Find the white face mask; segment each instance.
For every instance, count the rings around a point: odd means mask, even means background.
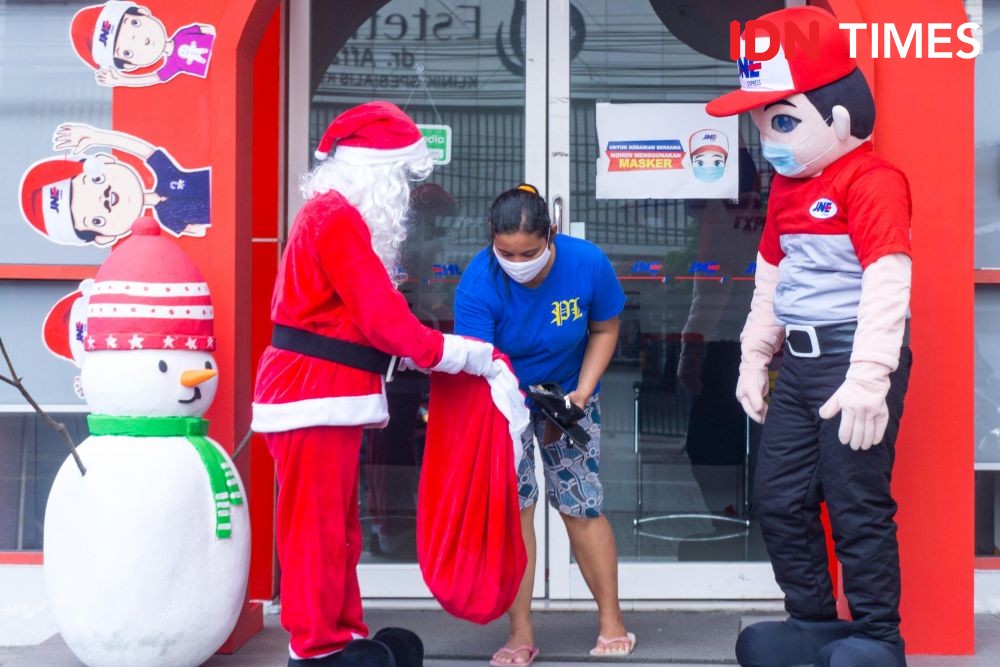
[[[493,251],[496,258],[501,267],[508,276],[515,281],[522,284],[529,282],[539,275],[546,265],[551,254],[547,236],[547,241],[544,251],[537,257],[527,261],[519,262],[515,262],[501,257],[494,246]]]

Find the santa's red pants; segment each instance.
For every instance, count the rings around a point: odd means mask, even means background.
[[[279,488],[277,503],[276,540],[281,569],[281,624],[291,634],[290,647],[294,657],[305,658],[319,657],[340,650],[352,639],[367,636],[368,630],[363,621],[362,606],[356,571],[362,548],[358,509],[359,456],[362,436],[362,427],[312,427],[265,435],[275,461]]]

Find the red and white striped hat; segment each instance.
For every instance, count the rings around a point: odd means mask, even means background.
[[[332,152],[335,159],[356,165],[389,164],[397,161],[429,157],[429,152],[422,134],[412,119],[396,105],[386,101],[375,101],[356,106],[343,112],[333,120],[324,134],[315,153],[316,159],[325,160]]]
[[[160,234],[160,226],[153,217],[139,218],[133,225],[130,239],[112,253],[97,272],[89,297],[85,346],[87,351],[101,350],[168,349],[199,351],[214,351],[213,310],[208,286],[196,265],[178,245]]]

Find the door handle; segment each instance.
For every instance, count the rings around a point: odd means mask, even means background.
[[[557,233],[562,233],[563,231],[562,227],[563,209],[563,201],[561,196],[557,196],[553,198],[552,211],[552,218],[553,222],[557,227]]]

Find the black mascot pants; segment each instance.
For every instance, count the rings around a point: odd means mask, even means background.
[[[900,572],[894,515],[898,507],[889,492],[895,447],[912,360],[910,349],[903,347],[887,398],[889,420],[883,441],[866,451],[855,451],[838,440],[841,415],[822,421],[817,411],[843,383],[850,361],[850,354],[824,355],[814,358],[795,357],[786,352],[767,413],[755,469],[754,506],[777,580],[786,597],[785,607],[791,617],[805,621],[833,621],[837,615],[828,564],[824,532],[820,520],[820,501],[827,501],[837,555],[843,567],[844,588],[854,622],[854,634],[887,641],[899,639]]]

